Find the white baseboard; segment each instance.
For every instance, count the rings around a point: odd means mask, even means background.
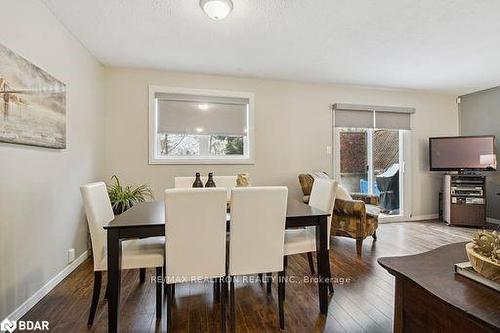
[[[489,223],[497,224],[500,225],[500,219],[498,219],[487,217],[486,220]]]
[[[411,216],[409,219],[409,221],[417,221],[430,220],[434,220],[439,218],[439,215],[437,214],[429,214],[427,215],[423,215]]]
[[[67,266],[50,280],[41,288],[32,295],[27,300],[11,313],[7,317],[10,321],[15,321],[19,320],[23,316],[56,286],[82,263],[86,260],[90,252],[87,250]]]

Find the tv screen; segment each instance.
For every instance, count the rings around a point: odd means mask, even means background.
[[[430,161],[430,167],[431,171],[448,171],[471,170],[485,171],[490,170],[496,170],[496,161],[495,140],[495,136],[473,136],[467,137],[437,137],[429,139]]]

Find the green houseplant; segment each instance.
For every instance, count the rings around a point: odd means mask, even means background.
[[[114,214],[118,215],[124,212],[130,208],[137,203],[144,202],[148,199],[152,199],[154,198],[151,190],[149,186],[145,184],[133,188],[130,186],[125,186],[123,187],[120,183],[119,179],[115,174],[111,178],[113,183],[107,186],[108,193],[112,206]]]

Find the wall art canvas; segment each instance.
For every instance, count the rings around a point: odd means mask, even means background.
[[[0,142],[37,146],[60,149],[66,148],[66,85],[43,70],[4,46],[0,43]]]

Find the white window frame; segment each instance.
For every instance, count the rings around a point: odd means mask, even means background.
[[[149,92],[149,164],[248,164],[255,164],[254,155],[255,157],[254,115],[254,93],[250,92],[198,89],[150,85]],[[247,148],[244,156],[225,155],[227,156],[213,156],[209,157],[205,156],[160,156],[157,151],[156,137],[157,123],[156,101],[155,96],[158,93],[164,93],[194,95],[217,97],[224,97],[243,98],[248,99],[247,140]]]

